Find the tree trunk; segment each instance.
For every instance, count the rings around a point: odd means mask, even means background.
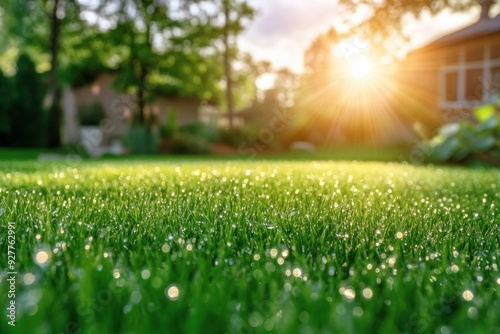
[[[228,115],[229,124],[229,128],[232,130],[234,126],[233,122],[234,112],[233,82],[232,79],[231,54],[230,40],[230,5],[229,0],[223,0],[225,22],[223,34],[224,52],[224,64],[226,83],[226,99]]]
[[[146,120],[145,113],[145,86],[146,82],[147,72],[146,68],[144,64],[140,64],[139,84],[137,94],[138,117],[139,124],[144,125]]]
[[[486,19],[490,18],[489,15],[490,10],[493,5],[494,1],[495,0],[479,0],[480,6],[481,4],[481,9],[480,20]]]
[[[49,89],[49,98],[48,141],[49,147],[59,147],[61,144],[60,128],[61,120],[61,110],[60,106],[61,90],[59,86],[58,73],[58,58],[60,34],[61,24],[61,20],[56,16],[60,5],[60,0],[54,0],[54,5],[51,14],[50,37],[50,57],[51,69]]]
[[[143,60],[138,54],[137,60],[139,64],[139,84],[137,94],[137,100],[138,112],[139,124],[145,125],[148,130],[152,127],[152,115],[149,115],[149,119],[146,119],[145,111],[147,94],[147,79],[149,74],[149,70],[147,65],[144,58]],[[151,42],[151,25],[147,22],[146,23],[146,43],[144,47],[149,51],[152,47]],[[147,21],[146,14],[144,14],[145,21]]]

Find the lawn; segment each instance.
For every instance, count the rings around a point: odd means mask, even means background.
[[[500,253],[500,171],[493,169],[473,169],[442,167],[417,167],[404,164],[373,162],[258,160],[220,161],[199,158],[186,160],[58,162],[0,162],[0,243],[2,268],[6,268],[8,224],[14,221],[16,234],[16,328],[9,326],[6,317],[0,322],[1,333],[332,333],[500,333],[500,275],[498,268]],[[5,311],[8,305],[7,269],[3,269],[0,302]]]

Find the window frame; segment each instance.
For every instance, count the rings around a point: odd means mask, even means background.
[[[500,59],[491,59],[491,48],[494,43],[483,43],[477,46],[483,48],[483,61],[466,62],[466,52],[467,46],[461,46],[455,49],[458,54],[458,62],[455,64],[446,64],[446,54],[441,54],[441,65],[439,69],[438,81],[439,79],[438,92],[439,106],[443,109],[466,109],[473,108],[483,103],[491,96],[492,90],[491,84],[492,84],[491,72],[492,68],[500,66]],[[472,101],[466,100],[466,74],[467,70],[473,70],[482,69],[482,85],[483,83],[482,95],[480,99]],[[457,73],[457,101],[446,101],[446,75],[453,72]]]

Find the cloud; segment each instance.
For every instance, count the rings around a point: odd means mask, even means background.
[[[241,48],[253,54],[258,59],[266,59],[281,66],[287,66],[299,72],[302,68],[303,53],[317,35],[328,30],[338,18],[338,6],[334,0],[311,0],[307,1],[287,0],[254,0],[253,2],[259,13],[255,20],[250,24],[246,32],[240,39]]]
[[[305,38],[309,36],[314,35],[332,25],[337,15],[337,5],[335,1],[331,0],[317,0],[301,1],[279,0],[270,1],[268,0],[255,1],[259,9],[259,14],[256,19],[249,28],[246,34],[248,38],[255,38],[261,46],[271,46],[277,41],[283,38]]]

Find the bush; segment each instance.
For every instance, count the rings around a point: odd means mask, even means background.
[[[211,152],[209,145],[207,141],[200,138],[195,137],[184,134],[178,134],[173,137],[169,143],[168,148],[168,153],[175,154],[198,155],[206,154],[210,154]]]
[[[206,141],[213,142],[218,140],[219,136],[218,130],[212,126],[206,124],[198,121],[184,125],[178,128],[178,132],[187,136],[194,137],[206,140]]]
[[[4,76],[3,72],[0,70],[0,126],[0,146],[8,146],[9,142],[10,130],[11,127],[10,122],[10,116],[12,104],[12,93],[13,93],[10,80]]]
[[[177,113],[173,111],[169,111],[168,110],[166,119],[165,124],[162,125],[160,129],[160,137],[163,138],[169,139],[173,137],[175,133],[177,121]]]
[[[242,143],[249,142],[250,144],[255,143],[258,139],[258,131],[251,127],[243,127],[245,128],[224,129],[220,130],[219,135],[219,141],[232,147],[238,148]]]
[[[158,153],[158,136],[155,130],[144,125],[138,125],[136,124],[129,127],[125,138],[125,144],[129,149],[131,154],[154,154]]]
[[[485,105],[479,107],[474,110],[474,115],[477,122],[462,121],[458,123],[449,123],[440,128],[437,136],[429,140],[421,142],[416,149],[424,153],[427,161],[432,162],[471,163],[484,162],[495,165],[500,165],[500,99],[494,103]]]
[[[79,122],[81,126],[99,126],[101,121],[105,118],[105,113],[103,107],[98,101],[91,103],[83,105],[78,108],[78,114]]]
[[[44,91],[39,74],[36,72],[34,63],[29,56],[25,54],[21,54],[17,61],[17,72],[13,80],[12,91],[16,94],[12,102],[12,106],[10,116],[10,141],[13,147],[44,147],[47,141],[46,120],[46,114],[43,109],[42,105],[44,97]]]
[[[89,158],[90,156],[90,152],[88,152],[87,148],[84,146],[80,144],[72,144],[64,145],[63,150],[68,153],[69,157],[76,160],[84,158]]]

